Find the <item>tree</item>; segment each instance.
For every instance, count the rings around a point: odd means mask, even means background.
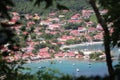
[[[119,0],[99,0],[99,2],[103,8],[108,10],[108,13],[105,15],[101,15],[99,10],[96,4],[96,1],[98,0],[89,0],[90,3],[92,7],[96,14],[96,16],[98,20],[98,21],[101,25],[104,31],[104,44],[105,48],[106,60],[108,68],[109,73],[112,80],[114,77],[114,70],[112,64],[111,56],[110,51],[110,46],[112,43],[113,47],[117,45],[118,46],[120,46],[120,35],[119,37],[120,31],[119,33],[120,27],[119,29],[120,25],[120,14],[119,16],[120,12],[120,8],[119,10],[120,4],[119,6],[120,2]],[[1,0],[0,3],[0,17],[6,18],[6,17],[10,19],[8,8],[8,7],[12,6],[13,8],[14,4],[12,1],[13,0]],[[14,43],[14,41],[10,39],[13,38],[9,36],[15,36],[10,34],[12,34],[12,31],[10,31],[6,30],[5,25],[0,26],[3,28],[4,28],[4,29],[0,31],[0,33],[3,33],[1,34],[0,35],[1,36],[3,36],[1,37],[5,36],[5,38],[4,39],[6,40],[4,40],[0,39],[0,46],[1,46],[7,43],[8,42],[12,43],[10,44]],[[45,9],[46,8],[52,5],[52,4],[54,0],[35,0],[35,4],[36,5],[40,5],[40,3],[45,1],[46,3]],[[112,32],[112,37],[110,34],[108,25],[112,22],[114,24],[112,25],[114,30],[113,34]],[[60,4],[58,2],[56,6],[59,8],[57,9],[62,9],[65,8],[63,9],[67,8],[63,6]],[[28,1],[34,1],[34,0],[25,0]],[[4,53],[0,53],[1,54],[3,55],[0,56],[0,57],[4,55],[3,54]],[[4,54],[6,57],[6,53]],[[8,37],[6,38],[6,35]],[[9,35],[8,33],[9,31]],[[11,49],[13,49],[12,47]],[[6,34],[3,34],[4,33]],[[116,36],[117,35],[119,36]],[[8,53],[7,54],[8,56]],[[2,72],[2,69],[1,70]]]
[[[15,51],[19,51],[20,53],[21,49],[21,46],[19,44],[20,42],[16,40],[21,40],[17,38],[19,37],[16,37],[15,31],[9,27],[14,26],[15,26],[20,23],[16,22],[15,24],[10,25],[6,23],[6,21],[3,22],[1,21],[7,19],[7,21],[11,20],[11,15],[10,17],[9,11],[11,7],[14,7],[14,3],[13,0],[1,0],[0,3],[0,25],[1,23],[0,28],[0,80],[1,80],[2,75],[4,78],[4,79],[8,80],[12,80],[14,75],[15,76],[17,76],[13,78],[16,80],[17,80],[19,73],[18,74],[19,69],[23,69],[22,65],[23,63],[22,59],[17,61],[8,62],[6,59],[5,61],[6,57],[7,57],[11,55],[13,57],[15,56],[13,55],[17,52]],[[41,2],[46,2],[46,4],[45,8],[46,8],[52,5],[53,1],[54,0],[23,0],[26,1],[35,1],[35,5],[40,5]],[[55,5],[60,9],[65,8],[65,7],[59,4]],[[15,0],[17,1],[19,0]]]
[[[115,36],[118,35],[120,34],[119,30],[120,30],[119,26],[120,28],[120,14],[119,16],[120,12],[120,9],[117,7],[120,7],[119,2],[120,4],[120,1],[118,0],[98,0],[99,5],[101,5],[100,9],[101,8],[108,10],[108,11],[105,15],[101,15],[100,12],[100,10],[96,3],[98,1],[96,0],[89,0],[89,2],[91,5],[94,11],[98,21],[102,27],[104,31],[104,44],[106,59],[107,64],[110,78],[112,80],[114,80],[114,69],[112,65],[111,54],[110,52],[111,48],[111,43],[113,47],[117,45],[119,47],[120,44],[119,39],[120,41],[120,36]],[[111,25],[114,31],[112,34],[112,36],[110,35],[109,26],[112,22],[112,25]]]

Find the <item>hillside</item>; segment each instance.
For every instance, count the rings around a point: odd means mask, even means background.
[[[23,13],[37,13],[41,14],[44,13],[42,12],[47,13],[51,11],[55,11],[58,9],[55,8],[55,4],[52,4],[54,5],[49,8],[50,9],[45,10],[47,9],[44,9],[45,5],[44,1],[43,4],[42,2],[40,6],[33,6],[34,4],[33,3],[28,1],[29,0],[12,0],[14,1],[16,6],[13,8],[13,11],[17,11]],[[58,2],[59,3],[66,6],[67,7],[71,10],[76,11],[80,11],[81,9],[85,9],[90,7],[87,2],[87,0],[68,0],[70,1],[66,0],[61,0],[63,1],[60,0],[56,2]]]

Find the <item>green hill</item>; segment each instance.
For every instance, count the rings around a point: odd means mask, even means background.
[[[45,3],[44,2],[40,4],[42,5],[38,6],[34,6],[34,3],[27,0],[13,0],[16,6],[13,8],[13,11],[15,11],[23,13],[37,13],[41,14],[44,13],[42,12],[47,13],[51,11],[55,11],[58,9],[56,8],[55,7],[55,3],[52,5],[54,6],[52,6],[47,9],[43,8],[45,7]],[[58,0],[57,2],[61,4],[66,6],[67,7],[71,10],[75,11],[79,11],[83,9],[89,8],[90,7],[88,3],[87,4],[87,0]]]

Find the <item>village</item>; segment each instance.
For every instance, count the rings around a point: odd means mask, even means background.
[[[2,46],[2,52],[7,51],[7,49],[10,53],[9,56],[3,58],[9,61],[12,61],[21,59],[34,61],[44,59],[51,59],[56,58],[54,59],[63,58],[69,58],[86,59],[90,59],[90,55],[88,55],[92,53],[95,54],[100,53],[100,54],[96,56],[100,58],[105,58],[105,56],[104,52],[100,50],[96,51],[90,51],[80,50],[82,51],[74,50],[70,50],[67,48],[65,48],[61,49],[61,46],[66,46],[78,44],[83,44],[87,42],[90,43],[98,42],[102,42],[103,40],[103,30],[99,23],[94,22],[95,17],[94,19],[95,14],[94,14],[93,10],[82,10],[81,12],[73,14],[70,18],[71,19],[67,19],[65,15],[69,13],[69,10],[62,10],[60,11],[52,12],[47,16],[42,16],[36,13],[34,14],[22,14],[15,12],[11,12],[12,18],[11,20],[4,20],[0,23],[3,24],[9,25],[12,27],[8,27],[9,30],[9,28],[15,31],[16,31],[16,35],[19,36],[15,39],[19,41],[19,40],[24,41],[20,50],[13,52],[8,49],[9,43],[5,44],[7,45]],[[108,10],[102,10],[100,15],[104,15],[107,11]],[[18,48],[15,44],[14,49],[19,49],[19,46]],[[113,32],[112,28],[109,28],[109,29],[111,33]],[[21,22],[21,24],[15,25],[17,22]],[[23,53],[20,52],[22,51]]]

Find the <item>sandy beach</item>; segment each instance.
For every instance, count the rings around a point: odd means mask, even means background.
[[[49,59],[42,59],[36,60],[32,60],[29,62],[25,62],[28,63],[32,63],[36,62],[34,63],[43,62],[48,62],[49,60],[49,62],[53,61],[57,61],[70,60],[74,60],[72,61],[77,60],[82,61],[86,59],[80,58],[51,58]]]
[[[99,42],[89,42],[78,44],[68,45],[64,45],[60,47],[61,50],[65,48],[70,48],[80,46],[90,45],[99,44],[103,44],[103,42],[101,41]]]

